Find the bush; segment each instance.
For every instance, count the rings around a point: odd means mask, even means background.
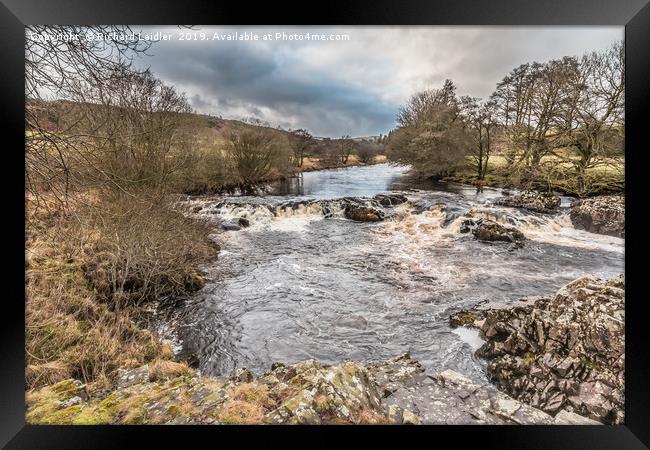
[[[375,158],[381,151],[381,146],[373,142],[365,141],[361,141],[357,147],[356,154],[360,161],[365,164],[371,163]]]
[[[90,284],[102,298],[117,307],[184,293],[193,290],[202,283],[199,265],[216,255],[217,244],[211,244],[208,238],[211,228],[206,224],[187,217],[173,207],[169,200],[144,198],[134,198],[117,194],[103,202],[101,208],[93,208],[90,220],[97,237],[91,250],[84,255],[84,272]]]
[[[268,179],[273,173],[280,174],[285,174],[292,168],[291,161],[291,154],[287,142],[283,142],[272,130],[249,128],[231,132],[226,136],[228,153],[231,157],[242,184],[246,186],[252,186],[261,181]]]

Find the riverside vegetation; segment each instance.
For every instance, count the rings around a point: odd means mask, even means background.
[[[180,359],[150,325],[152,307],[194,292],[205,284],[205,264],[215,260],[220,249],[211,237],[215,225],[183,206],[187,195],[234,192],[255,193],[269,181],[289,177],[304,171],[390,161],[409,164],[418,176],[570,192],[582,196],[623,191],[620,104],[615,49],[606,54],[518,69],[500,84],[492,105],[523,104],[514,119],[510,107],[480,106],[474,101],[456,99],[452,83],[414,98],[398,119],[399,127],[386,137],[316,139],[306,130],[280,130],[254,120],[231,120],[193,113],[185,97],[147,71],[139,71],[130,64],[132,55],[144,53],[152,43],[111,41],[60,44],[26,38],[26,382],[29,423],[586,423],[585,415],[602,422],[619,422],[622,400],[616,384],[606,406],[572,402],[572,389],[560,390],[573,409],[556,408],[558,399],[535,400],[510,386],[516,382],[508,374],[498,384],[508,395],[453,371],[430,374],[413,358],[404,356],[382,361],[351,361],[330,365],[311,360],[295,364],[278,364],[261,376],[243,370],[230,377],[207,377]],[[609,210],[610,202],[584,199],[575,213],[575,227],[623,236],[624,209]],[[348,200],[344,216],[359,221],[389,219],[383,208],[408,202],[405,196],[371,201]],[[552,122],[541,124],[536,117],[542,83],[559,83]],[[584,100],[596,94],[589,80],[603,76],[617,93],[601,92],[599,98],[612,100],[606,116]],[[525,98],[511,86],[517,76],[529,83]],[[478,238],[487,224],[472,222],[465,224]],[[33,26],[33,31],[56,34],[61,26]],[[589,378],[590,389],[600,389],[608,380]],[[435,397],[443,402],[438,410],[422,399]],[[62,100],[44,100],[46,92],[58,92]],[[523,241],[511,229],[502,240]],[[620,355],[613,378],[624,373]],[[584,116],[567,117],[569,105],[572,112],[586,110]],[[595,123],[585,123],[587,115],[599,117]],[[579,94],[569,95],[581,79]],[[122,27],[98,27],[100,33]],[[455,416],[448,409],[463,404]],[[491,237],[501,232],[490,224]],[[409,406],[415,398],[419,411]]]

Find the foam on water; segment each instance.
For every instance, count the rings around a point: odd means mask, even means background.
[[[214,223],[216,229],[222,221],[247,218],[251,226],[235,231],[214,234],[222,249],[218,259],[210,269],[210,282],[178,311],[178,333],[186,350],[198,354],[203,372],[220,375],[229,373],[237,367],[247,367],[257,372],[267,370],[273,361],[294,362],[310,357],[330,364],[346,359],[382,359],[409,352],[430,369],[453,368],[475,378],[484,378],[483,367],[471,354],[481,342],[478,335],[467,329],[449,330],[448,315],[486,300],[508,302],[529,295],[548,295],[570,280],[589,273],[600,277],[617,276],[623,269],[624,240],[573,229],[566,208],[556,214],[538,214],[491,204],[499,190],[479,192],[464,186],[438,184],[428,189],[409,189],[401,168],[386,166],[333,171],[310,178],[324,183],[320,191],[316,182],[299,192],[261,197],[208,197],[190,199],[189,207],[202,206],[196,215]],[[409,203],[384,208],[387,218],[383,222],[362,223],[345,220],[343,198],[357,192],[367,196],[398,190],[408,197]],[[460,233],[460,226],[467,217],[486,218],[520,229],[529,240],[519,250],[507,243],[478,243],[470,233]]]

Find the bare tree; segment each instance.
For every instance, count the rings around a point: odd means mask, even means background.
[[[461,103],[467,126],[467,131],[474,144],[469,152],[470,157],[473,163],[477,176],[477,180],[483,181],[487,172],[489,159],[492,151],[493,135],[497,124],[495,116],[495,101],[489,101],[482,104],[478,98],[466,97],[461,97]]]
[[[119,66],[110,73],[104,74],[103,82],[90,84],[81,81],[69,90],[75,101],[68,119],[72,121],[70,140],[73,144],[66,156],[79,168],[87,186],[106,187],[127,192],[143,187],[152,188],[163,194],[172,174],[185,167],[190,160],[194,134],[188,122],[188,113],[192,112],[185,96],[156,78],[148,70],[141,73],[131,71],[128,67]]]
[[[314,137],[305,129],[298,129],[291,132],[291,143],[293,150],[293,157],[295,165],[302,168],[305,151],[312,143]]]
[[[42,190],[47,190],[52,198],[60,205],[66,204],[68,191],[71,187],[71,171],[64,152],[71,146],[69,130],[59,127],[52,127],[52,117],[47,114],[48,107],[42,100],[69,97],[72,89],[80,83],[95,84],[102,82],[106,74],[119,67],[134,70],[131,63],[136,55],[145,53],[151,47],[151,41],[126,39],[121,37],[132,35],[133,31],[127,26],[92,26],[88,27],[74,26],[31,25],[26,27],[25,49],[26,141],[26,188],[38,203]]]
[[[338,151],[340,162],[342,164],[347,164],[349,157],[353,152],[354,148],[354,142],[349,135],[344,135],[337,141]]]
[[[356,149],[356,154],[360,161],[365,164],[371,163],[375,158],[376,156],[380,154],[381,149],[381,145],[379,143],[367,140],[363,140],[357,144]]]
[[[497,89],[492,98],[500,109],[499,116],[508,136],[510,151],[507,155],[511,168],[521,169],[525,180],[534,176],[543,157],[551,153],[556,146],[559,135],[555,126],[555,119],[560,109],[567,87],[567,81],[576,68],[575,59],[567,57],[560,60],[554,60],[544,63],[525,64],[516,68],[497,85]]]
[[[568,92],[557,118],[557,127],[562,134],[562,144],[571,151],[568,155],[557,152],[557,156],[572,164],[575,172],[577,193],[582,195],[588,192],[586,171],[597,166],[608,164],[612,157],[624,156],[624,94],[625,90],[624,47],[621,41],[604,51],[588,53],[579,60],[577,68],[568,80]]]
[[[247,129],[230,133],[227,139],[227,145],[234,161],[234,165],[245,188],[249,188],[270,175],[274,163],[280,154],[280,150],[276,136],[270,132],[265,130]]]

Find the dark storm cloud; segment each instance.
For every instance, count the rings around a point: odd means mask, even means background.
[[[377,133],[391,128],[396,111],[395,105],[387,104],[373,95],[323,75],[305,77],[298,68],[282,67],[268,49],[254,47],[247,43],[236,43],[189,49],[185,42],[176,42],[164,48],[164,58],[152,65],[157,75],[174,84],[198,93],[191,94],[189,98],[193,107],[202,112],[222,114],[218,109],[256,116],[273,124],[308,128],[318,135],[337,136],[344,134],[364,135]]]
[[[356,136],[385,133],[393,127],[399,106],[418,90],[439,87],[445,78],[454,79],[459,93],[486,98],[505,74],[519,64],[534,60],[540,61],[602,48],[623,37],[620,28],[575,28],[561,27],[529,28],[485,27],[363,27],[307,29],[311,32],[346,33],[351,37],[348,42],[313,42],[169,41],[156,43],[151,57],[145,61],[160,78],[186,92],[193,107],[200,112],[235,118],[253,116],[275,125],[293,128],[307,128],[317,135],[334,137],[349,134]],[[252,27],[228,28],[201,27],[208,36],[215,31],[279,31]],[[177,29],[166,29],[177,34]]]

